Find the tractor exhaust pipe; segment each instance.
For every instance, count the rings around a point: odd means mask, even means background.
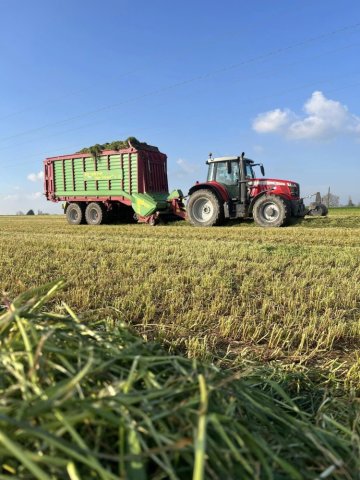
[[[242,181],[239,182],[240,192],[240,201],[242,205],[246,205],[246,182],[244,182],[246,175],[245,156],[245,152],[242,152],[241,156],[240,157],[240,177]]]

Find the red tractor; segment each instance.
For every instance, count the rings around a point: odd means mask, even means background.
[[[293,181],[265,178],[257,178],[254,171],[254,167],[259,166],[263,177],[265,173],[263,165],[246,158],[244,153],[237,157],[227,157],[213,158],[211,153],[207,162],[209,167],[207,181],[203,183],[198,183],[189,190],[189,199],[187,203],[187,215],[191,223],[196,226],[208,226],[219,225],[226,219],[253,218],[258,225],[265,227],[281,227],[289,223],[292,217],[303,217],[314,209],[322,215],[326,215],[327,211],[325,206],[319,203],[309,211],[305,206],[300,194],[299,184]]]

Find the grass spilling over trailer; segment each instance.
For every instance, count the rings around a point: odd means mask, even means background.
[[[106,321],[94,321],[91,327],[84,325],[66,305],[67,314],[44,312],[43,306],[62,284],[60,283],[25,293],[13,302],[0,317],[0,478],[37,478],[42,480],[68,478],[72,480],[98,478],[105,480],[128,479],[236,479],[278,478],[291,479],[351,478],[359,465],[353,443],[353,432],[327,415],[325,407],[319,410],[316,421],[308,414],[300,410],[295,402],[274,382],[249,369],[231,373],[222,371],[213,366],[174,355],[170,356],[158,345],[145,342],[120,325],[111,329]]]

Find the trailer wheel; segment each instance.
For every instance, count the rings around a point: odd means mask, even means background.
[[[261,226],[266,227],[281,227],[285,225],[289,222],[291,215],[291,211],[289,203],[284,199],[278,196],[272,195],[270,196],[266,195],[261,197],[255,202],[253,210],[253,216],[256,223]]]
[[[88,225],[99,225],[103,223],[105,219],[105,213],[104,209],[101,204],[94,202],[92,202],[86,207],[85,214],[86,221]]]
[[[83,208],[80,204],[76,203],[71,203],[67,205],[66,210],[66,215],[68,223],[72,225],[78,225],[82,223],[84,223],[84,212]]]
[[[220,224],[223,218],[220,202],[214,193],[207,189],[200,189],[191,194],[187,207],[188,215],[190,222],[195,226],[212,226]]]

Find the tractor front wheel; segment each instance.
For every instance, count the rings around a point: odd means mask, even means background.
[[[191,194],[190,198],[187,205],[187,209],[189,221],[195,226],[202,226],[204,227],[217,225],[221,223],[223,218],[223,215],[220,203],[218,199],[214,193],[207,189],[200,189]]]
[[[261,197],[255,202],[253,210],[253,215],[255,222],[259,225],[263,227],[281,227],[285,225],[289,222],[291,215],[291,211],[289,203],[286,200],[279,196],[271,195],[266,195]]]

